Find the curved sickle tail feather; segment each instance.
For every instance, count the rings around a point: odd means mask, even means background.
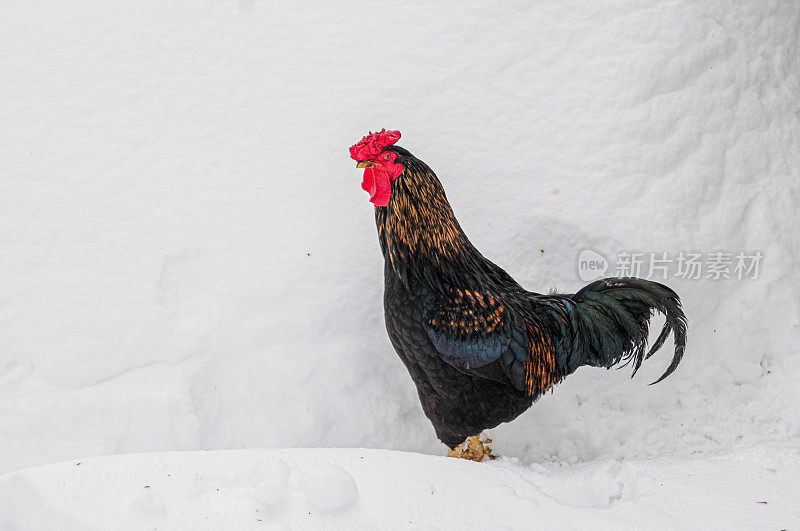
[[[563,360],[567,374],[584,365],[611,367],[622,361],[633,364],[633,378],[645,359],[649,358],[662,347],[671,331],[674,337],[675,351],[669,367],[653,384],[660,382],[674,372],[681,360],[685,351],[687,320],[681,308],[680,298],[673,290],[659,283],[636,278],[609,278],[593,282],[568,298],[560,298],[560,302],[567,302],[566,313],[570,321],[571,339],[567,354]],[[650,319],[655,311],[663,314],[666,319],[664,326],[651,348],[646,352]]]

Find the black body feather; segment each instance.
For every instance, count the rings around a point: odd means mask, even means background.
[[[433,424],[440,441],[452,448],[468,437],[511,420],[526,410],[540,395],[581,366],[610,367],[622,362],[632,362],[634,375],[643,361],[660,348],[672,331],[676,345],[672,362],[658,381],[673,373],[685,350],[686,322],[678,296],[664,285],[636,278],[609,278],[588,285],[574,295],[544,295],[526,291],[505,272],[475,250],[459,226],[436,175],[426,165],[398,146],[390,146],[405,172],[393,183],[389,206],[376,208],[376,220],[385,266],[385,288],[384,301],[386,325],[391,342],[415,382],[424,411]],[[666,315],[666,324],[650,350],[645,355],[649,321],[654,311]]]

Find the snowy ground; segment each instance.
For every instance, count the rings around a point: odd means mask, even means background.
[[[0,478],[0,494],[7,503],[0,507],[0,528],[11,529],[17,521],[48,529],[233,529],[331,527],[346,528],[571,529],[723,529],[740,528],[791,529],[800,525],[796,507],[800,481],[800,450],[756,449],[730,457],[695,460],[667,458],[619,461],[607,458],[572,466],[549,464],[524,467],[507,458],[488,464],[408,453],[362,449],[287,449],[160,453],[110,456],[43,466]]]
[[[301,472],[318,462],[337,463],[356,479],[360,494],[347,517],[366,523],[386,507],[373,507],[376,473],[391,467],[390,481],[416,481],[397,472],[432,462],[429,483],[442,484],[450,474],[474,474],[473,483],[497,485],[489,510],[504,526],[521,527],[500,501],[504,483],[553,480],[577,500],[594,499],[584,475],[625,473],[617,503],[589,510],[549,501],[545,489],[533,496],[560,525],[619,523],[722,520],[797,528],[798,509],[785,509],[783,492],[797,487],[797,458],[789,449],[800,447],[800,347],[800,246],[797,236],[800,205],[800,4],[788,1],[486,2],[374,4],[336,1],[308,6],[245,0],[225,2],[43,3],[6,0],[0,20],[0,302],[0,471],[8,496],[0,496],[0,515],[23,529],[39,503],[82,520],[81,506],[96,494],[99,523],[118,506],[149,506],[115,487],[133,486],[132,458],[143,460],[141,473],[160,474],[149,456],[86,460],[90,456],[183,450],[319,447],[369,448],[439,455],[445,453],[419,406],[413,385],[386,338],[381,308],[382,270],[371,210],[346,148],[372,128],[401,129],[401,144],[437,170],[463,227],[479,249],[530,289],[574,291],[584,284],[576,270],[579,251],[590,248],[612,260],[620,252],[762,252],[764,260],[757,280],[666,279],[683,298],[690,322],[689,347],[679,371],[658,386],[648,387],[668,363],[666,354],[654,357],[631,382],[626,371],[580,370],[514,422],[491,431],[499,454],[520,459],[481,468],[408,454],[365,453],[374,468],[358,469],[347,451],[165,454],[165,466],[210,475],[228,458],[241,464],[273,454]],[[650,477],[686,478],[695,468],[699,477],[730,477],[730,482],[684,480],[685,493],[715,492],[714,501],[685,515],[656,509],[660,503],[690,504],[677,484],[664,485],[665,500],[646,488]],[[200,515],[169,511],[191,502],[165,487],[158,492],[174,525]],[[254,487],[268,476],[225,476],[226,485]],[[747,484],[764,485],[765,504],[752,506]],[[289,523],[301,499],[290,498],[280,520]],[[86,486],[65,496],[61,475]],[[421,510],[419,523],[443,524],[431,510]],[[96,474],[71,469],[76,460],[97,465]],[[220,519],[228,509],[223,498],[207,512]],[[23,469],[61,461],[55,468]]]

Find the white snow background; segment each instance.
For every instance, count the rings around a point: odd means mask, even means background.
[[[180,2],[37,2],[5,0],[0,13],[0,473],[0,527],[195,528],[205,525],[417,525],[577,526],[694,525],[800,527],[799,297],[800,273],[800,3],[788,1],[682,1],[382,3]],[[530,290],[574,292],[584,284],[577,276],[577,253],[590,248],[612,258],[618,251],[763,253],[758,280],[667,280],[681,296],[690,322],[687,356],[671,378],[649,387],[669,363],[671,343],[629,380],[629,370],[580,369],[514,422],[490,431],[501,462],[475,464],[417,455],[362,450],[280,450],[119,456],[85,461],[89,456],[182,450],[336,447],[398,450],[441,456],[446,452],[421,411],[413,384],[385,335],[382,306],[382,265],[372,211],[347,148],[369,131],[383,127],[401,130],[405,147],[436,170],[464,229],[478,248]],[[241,503],[215,497],[220,486],[201,479],[224,470]],[[185,476],[172,490],[159,467]]]

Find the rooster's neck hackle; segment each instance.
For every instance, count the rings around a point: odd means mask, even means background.
[[[412,278],[430,285],[434,289],[443,291],[454,285],[484,285],[493,281],[485,273],[485,260],[469,241],[460,226],[446,197],[443,187],[434,173],[428,166],[412,156],[406,156],[403,163],[404,173],[393,184],[390,205],[376,209],[376,220],[381,247],[384,257],[406,286]]]

